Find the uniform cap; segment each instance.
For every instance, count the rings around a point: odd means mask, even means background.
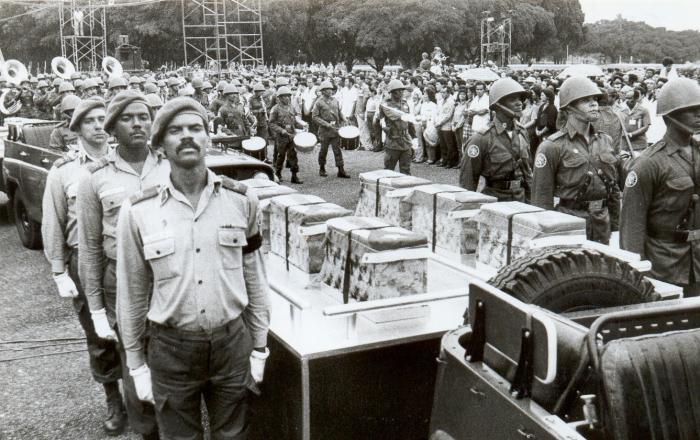
[[[80,124],[83,118],[92,110],[96,108],[105,108],[105,103],[101,98],[95,97],[83,100],[80,100],[78,105],[76,106],[71,120],[68,128],[72,131],[76,131],[80,128]],[[69,98],[69,96],[65,98]]]
[[[104,126],[105,131],[110,131],[113,125],[124,110],[129,104],[137,102],[146,105],[150,109],[150,105],[145,96],[145,95],[138,91],[134,90],[123,90],[118,93],[110,102],[107,108],[106,116]]]
[[[189,97],[178,97],[167,101],[157,113],[152,124],[151,146],[159,146],[165,130],[174,117],[179,114],[185,112],[195,114],[201,117],[204,123],[205,127],[208,126],[208,119],[207,112],[201,104]]]

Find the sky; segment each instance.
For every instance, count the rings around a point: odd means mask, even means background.
[[[700,0],[579,0],[585,15],[585,23],[592,23],[604,19],[613,19],[620,13],[624,19],[632,21],[643,21],[654,27],[665,27],[670,30],[680,31],[689,29],[700,30]]]

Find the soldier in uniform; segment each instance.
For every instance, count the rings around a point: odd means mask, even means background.
[[[83,96],[85,100],[92,97],[100,97],[101,99],[100,92],[100,88],[98,82],[92,78],[87,78],[83,83]]]
[[[608,244],[611,232],[610,216],[619,216],[618,159],[611,144],[611,138],[606,134],[597,132],[592,126],[599,116],[597,98],[602,94],[597,86],[589,79],[582,77],[572,77],[563,82],[560,91],[560,113],[563,117],[564,124],[559,131],[548,138],[539,146],[534,162],[532,201],[535,205],[547,209],[554,209],[554,197],[559,197],[559,204],[557,210],[586,219],[587,239]]]
[[[294,127],[304,128],[308,125],[301,120],[299,116],[292,107],[290,101],[292,92],[288,87],[282,86],[277,92],[277,103],[272,109],[270,113],[269,128],[276,138],[277,154],[275,163],[276,175],[282,181],[282,170],[286,159],[288,161],[292,175],[291,179],[291,183],[302,184],[303,182],[298,177],[298,162],[293,138],[295,134]]]
[[[700,87],[695,80],[678,78],[669,81],[662,87],[658,95],[657,114],[662,115],[667,128],[664,137],[646,150],[636,161],[626,178],[620,220],[620,247],[639,254],[652,263],[651,275],[656,279],[683,286],[685,296],[697,296],[700,292],[700,193],[700,155],[697,135],[700,131]]]
[[[249,99],[249,112],[256,118],[256,131],[255,135],[264,139],[267,141],[269,137],[268,124],[268,115],[267,108],[263,99],[262,98],[262,94],[265,90],[263,85],[258,83],[253,86],[254,95]],[[267,160],[267,148],[263,152],[263,157],[258,158],[262,160]]]
[[[71,298],[79,320],[85,334],[92,375],[95,381],[102,384],[106,395],[107,409],[107,417],[102,424],[107,435],[118,435],[124,430],[126,423],[126,415],[119,388],[118,382],[122,375],[119,356],[115,341],[99,338],[95,332],[86,297],[78,276],[78,239],[76,209],[76,195],[79,178],[87,173],[86,166],[97,161],[108,153],[107,135],[103,129],[105,114],[105,105],[103,100],[83,100],[75,109],[69,128],[78,133],[78,149],[66,154],[55,162],[48,174],[42,205],[42,238],[45,254],[50,264],[60,297]]]
[[[68,151],[77,148],[78,135],[74,131],[69,129],[69,125],[74,111],[81,102],[80,98],[71,94],[64,97],[61,103],[61,113],[63,121],[53,129],[50,135],[49,144],[50,148],[61,151]]]
[[[146,189],[124,203],[118,226],[118,317],[130,370],[140,399],[154,401],[158,423],[165,439],[200,439],[204,437],[201,416],[201,400],[206,405],[212,439],[246,439],[248,422],[248,390],[256,390],[262,379],[269,350],[266,346],[270,315],[268,286],[259,249],[263,241],[257,225],[258,198],[242,184],[207,170],[204,154],[209,143],[206,110],[192,99],[177,98],[165,104],[154,121],[151,143],[163,149],[171,165],[172,172],[159,186]],[[147,351],[144,344],[149,333],[150,340]]]
[[[115,331],[115,315],[117,282],[116,273],[116,225],[121,205],[126,199],[140,190],[164,181],[170,173],[169,163],[148,147],[151,124],[151,110],[144,95],[131,89],[116,94],[108,107],[104,126],[106,131],[114,136],[118,143],[117,147],[106,156],[87,167],[88,174],[81,178],[78,185],[77,206],[80,279],[87,297],[92,319],[97,335],[102,338],[115,339],[119,336],[119,330]],[[141,402],[136,394],[133,381],[128,372],[123,344],[120,348],[127,413],[131,427],[146,439],[158,439],[153,406]]]
[[[333,96],[333,85],[328,81],[324,81],[318,88],[322,95],[315,102],[312,111],[312,119],[318,127],[318,138],[321,145],[318,158],[319,168],[319,175],[323,177],[327,176],[325,166],[329,146],[332,147],[335,163],[338,170],[338,178],[349,178],[350,176],[345,173],[343,157],[338,132],[341,123],[346,122],[340,110],[340,104]]]
[[[403,95],[405,88],[404,84],[398,79],[393,79],[388,86],[388,91],[390,98],[381,105],[379,109],[379,119],[385,119],[385,125],[382,129],[386,134],[384,161],[384,168],[390,170],[394,170],[398,162],[400,172],[409,175],[411,162],[412,144],[410,135],[408,131],[409,123],[401,119],[401,115],[410,113],[408,103],[403,99]],[[399,111],[390,110],[395,109]]]
[[[530,197],[532,178],[529,137],[526,129],[519,124],[518,120],[522,111],[521,97],[527,93],[520,84],[509,78],[502,78],[493,83],[489,95],[489,106],[496,116],[486,127],[473,134],[466,144],[466,150],[460,166],[460,185],[468,190],[477,191],[480,178],[484,177],[485,185],[482,193],[496,197],[501,201],[515,201],[526,202]]]
[[[223,132],[230,135],[246,138],[251,136],[252,126],[256,123],[255,119],[247,110],[244,104],[240,102],[240,91],[238,87],[230,83],[224,90],[224,96],[226,103],[220,107],[217,119],[224,125]],[[241,144],[241,140],[237,140],[232,147],[236,148],[240,148]]]
[[[222,80],[217,85],[217,95],[211,102],[208,108],[210,117],[214,117],[218,114],[219,110],[226,102],[223,93],[228,84],[227,82]],[[215,132],[216,130],[217,123],[215,120]]]
[[[209,107],[209,99],[207,93],[203,91],[203,80],[199,78],[194,78],[191,83],[194,90],[193,98],[205,108]]]
[[[106,100],[106,102],[108,105],[112,98],[122,91],[127,90],[128,84],[123,77],[114,77],[109,80],[108,85],[108,90]]]
[[[52,112],[51,108],[49,104],[49,87],[48,83],[44,80],[40,80],[37,84],[37,89],[34,95],[33,101],[38,113],[37,116],[41,119],[46,119],[50,120],[52,117]]]

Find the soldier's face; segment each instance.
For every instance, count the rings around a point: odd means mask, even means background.
[[[79,135],[85,142],[94,147],[102,147],[107,140],[107,134],[104,130],[105,112],[105,108],[95,108],[86,114],[81,121],[79,129]]]
[[[283,95],[279,97],[280,101],[283,105],[289,105],[291,100],[291,96],[289,95]]]
[[[597,120],[599,116],[599,107],[597,99],[594,97],[586,97],[578,100],[571,104],[576,111],[575,114],[580,118],[588,122],[593,122]]]
[[[239,95],[235,93],[231,93],[231,94],[226,95],[226,98],[229,103],[233,104],[237,104],[239,101]]]
[[[671,114],[678,121],[694,130],[695,133],[700,133],[700,106],[699,106],[675,112]]]
[[[129,148],[146,148],[151,132],[151,116],[148,108],[145,104],[138,102],[132,102],[127,106],[117,118],[113,129],[115,137],[120,145]]]
[[[209,138],[206,127],[202,118],[194,114],[188,113],[181,113],[174,117],[165,130],[162,142],[163,149],[172,167],[176,167],[190,169],[200,166],[205,166],[204,159],[209,142]]]
[[[517,116],[520,116],[522,112],[522,102],[518,96],[507,96],[501,100],[501,104],[512,112]]]

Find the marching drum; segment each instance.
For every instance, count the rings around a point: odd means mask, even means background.
[[[354,150],[358,148],[359,144],[359,137],[360,131],[358,127],[350,125],[341,127],[338,131],[340,138],[340,148],[347,150]]]
[[[265,160],[265,148],[267,144],[266,140],[261,137],[255,136],[250,138],[242,140],[242,148],[244,153],[257,159],[261,160]]]
[[[312,133],[304,131],[298,131],[294,138],[295,150],[300,153],[309,153],[313,152],[314,148],[317,143],[317,137]]]

